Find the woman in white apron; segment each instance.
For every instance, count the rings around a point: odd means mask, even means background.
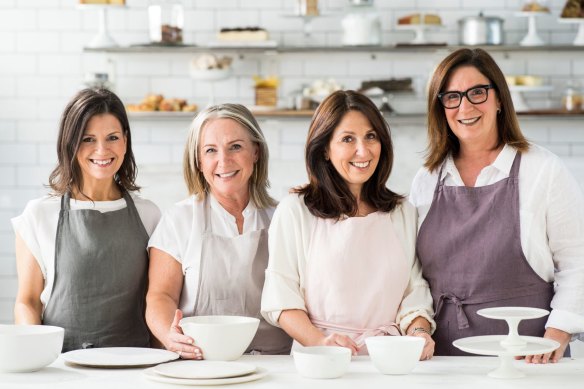
[[[267,233],[276,202],[268,195],[268,151],[266,142],[257,122],[244,106],[236,104],[225,104],[210,107],[198,114],[191,125],[184,155],[184,177],[191,197],[176,204],[165,214],[149,242],[150,262],[146,317],[151,331],[166,349],[177,352],[185,359],[204,359],[199,348],[194,345],[195,339],[185,336],[178,323],[183,316],[206,315],[236,315],[260,318],[259,328],[246,353],[283,354],[289,353],[292,341],[284,331],[267,323],[260,315],[261,294],[268,260],[268,246]]]
[[[139,188],[135,184],[136,168],[131,146],[130,128],[124,105],[115,94],[107,90],[94,90],[87,89],[78,93],[66,107],[61,119],[57,150],[59,162],[49,179],[52,195],[29,202],[22,215],[12,220],[16,235],[16,252],[19,286],[15,309],[16,323],[57,325],[65,328],[64,351],[90,347],[149,346],[150,341],[144,315],[148,260],[146,247],[149,237],[160,217],[160,212],[154,204],[131,193]]]
[[[270,258],[262,300],[262,313],[269,322],[282,328],[302,345],[338,345],[350,348],[354,354],[367,352],[363,341],[370,336],[409,334],[426,338],[422,359],[429,359],[433,353],[433,342],[430,335],[433,330],[431,296],[415,255],[416,211],[401,197],[384,186],[392,170],[393,152],[389,128],[379,111],[367,97],[352,91],[338,91],[326,98],[313,115],[306,146],[306,161],[309,183],[297,189],[280,203],[273,218],[269,238]]]
[[[450,55],[439,64],[430,82],[429,97],[429,146],[425,166],[414,179],[410,199],[419,211],[418,255],[424,274],[430,285],[435,304],[437,329],[434,335],[437,355],[468,355],[455,348],[451,343],[456,339],[473,336],[507,334],[506,322],[486,319],[475,313],[482,308],[512,306],[525,306],[552,310],[548,318],[521,321],[519,334],[549,338],[559,342],[562,346],[552,353],[527,356],[525,361],[537,363],[557,362],[564,354],[573,335],[584,331],[584,199],[578,184],[557,156],[542,148],[527,141],[521,132],[504,75],[491,56],[482,49],[460,49]]]

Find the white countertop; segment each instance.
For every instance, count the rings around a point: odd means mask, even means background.
[[[302,378],[297,373],[291,356],[244,356],[240,360],[269,370],[268,376],[258,381],[228,386],[232,388],[282,388],[325,389],[330,388],[373,389],[460,388],[469,389],[530,388],[556,388],[567,389],[584,387],[584,359],[562,359],[558,364],[536,365],[529,365],[522,361],[515,361],[516,367],[526,373],[526,377],[517,379],[503,380],[488,377],[486,374],[498,366],[498,359],[490,357],[435,357],[429,361],[420,362],[410,375],[398,376],[386,376],[379,373],[372,364],[369,357],[354,357],[347,374],[340,378],[328,380],[318,380]],[[33,373],[0,373],[0,389],[41,388],[112,389],[125,388],[184,388],[188,386],[157,383],[144,378],[141,369],[99,369],[68,366],[60,358],[47,368]]]

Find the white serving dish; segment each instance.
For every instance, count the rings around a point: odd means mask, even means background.
[[[238,359],[245,351],[253,339],[259,326],[259,319],[255,318],[239,316],[195,316],[184,318],[179,322],[184,334],[194,338],[196,346],[200,347],[203,353],[203,358],[207,360],[230,361]]]
[[[126,347],[105,347],[103,348],[94,348],[73,350],[62,354],[61,358],[69,363],[84,366],[102,368],[119,368],[149,366],[176,360],[180,357],[177,353],[166,350],[150,348]]]
[[[64,336],[64,329],[60,327],[40,325],[0,325],[0,372],[31,372],[39,370],[55,361],[58,357],[62,349]]]
[[[338,378],[345,374],[348,369],[351,359],[351,350],[345,347],[325,346],[314,346],[312,347],[305,347],[297,349],[292,352],[296,368],[300,375],[307,378],[326,379]]]
[[[410,336],[378,336],[374,337],[370,337],[365,340],[369,354],[374,365],[382,374],[407,374],[411,372],[419,361],[425,342],[425,338]]]

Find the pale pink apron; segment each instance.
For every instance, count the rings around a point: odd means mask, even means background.
[[[333,332],[350,336],[361,347],[360,354],[368,354],[363,340],[370,336],[389,335],[400,335],[399,327],[394,322],[410,277],[410,269],[402,245],[397,236],[389,213],[376,212],[364,217],[353,217],[338,221],[331,219],[316,218],[308,253],[305,289],[305,298],[308,315],[312,323],[327,335]]]

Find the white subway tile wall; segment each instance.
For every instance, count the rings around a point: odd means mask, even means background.
[[[414,94],[394,96],[391,103],[400,113],[423,112],[426,106],[424,91],[433,67],[449,52],[445,50],[397,53],[292,53],[276,55],[249,53],[234,56],[234,77],[213,84],[189,78],[189,62],[194,55],[177,53],[127,54],[83,52],[83,47],[89,43],[98,30],[98,12],[94,9],[78,9],[76,0],[1,0],[0,7],[0,323],[13,322],[12,310],[17,287],[14,253],[14,238],[9,219],[21,213],[27,201],[44,194],[48,176],[56,161],[55,142],[60,114],[69,98],[82,87],[86,73],[107,72],[112,76],[116,91],[126,103],[137,103],[149,92],[184,98],[203,107],[214,97],[216,102],[238,102],[250,105],[254,103],[252,75],[278,74],[282,80],[278,98],[282,104],[289,104],[293,92],[317,79],[333,77],[346,88],[358,88],[362,80],[412,76],[415,89]],[[303,20],[289,16],[294,12],[296,0],[185,0],[185,43],[201,45],[214,40],[219,28],[259,24],[268,29],[272,38],[284,45],[340,45],[342,34],[340,21],[346,9],[347,0],[320,0],[321,17],[313,20],[310,38],[303,35]],[[190,118],[166,120],[132,119],[133,146],[139,166],[139,184],[143,186],[143,195],[152,199],[165,209],[186,195],[181,172],[183,145]],[[458,19],[483,12],[505,18],[506,43],[517,44],[526,33],[527,20],[513,16],[523,3],[519,0],[492,0],[487,3],[471,0],[377,0],[375,4],[382,20],[384,45],[413,40],[413,32],[394,29],[399,16],[421,11],[439,13],[445,26],[429,35],[433,42],[458,43]],[[545,83],[555,88],[550,92],[524,94],[530,105],[536,108],[548,108],[558,105],[567,81],[584,81],[584,50],[548,53],[543,51],[494,53],[495,57],[507,74],[529,73],[544,77]],[[306,181],[303,153],[309,118],[290,120],[259,119],[270,146],[270,166],[271,192],[278,199],[292,187]],[[578,119],[544,119],[522,118],[521,123],[528,137],[559,154],[580,181],[584,185],[584,124]],[[396,163],[389,185],[400,193],[407,193],[413,176],[422,162],[425,145],[424,118],[406,121],[389,117],[396,150]],[[148,41],[147,0],[127,0],[125,8],[108,10],[108,27],[111,35],[121,46]],[[553,0],[549,2],[552,13],[539,22],[540,35],[549,44],[570,44],[576,35],[576,26],[557,23],[564,0]]]

